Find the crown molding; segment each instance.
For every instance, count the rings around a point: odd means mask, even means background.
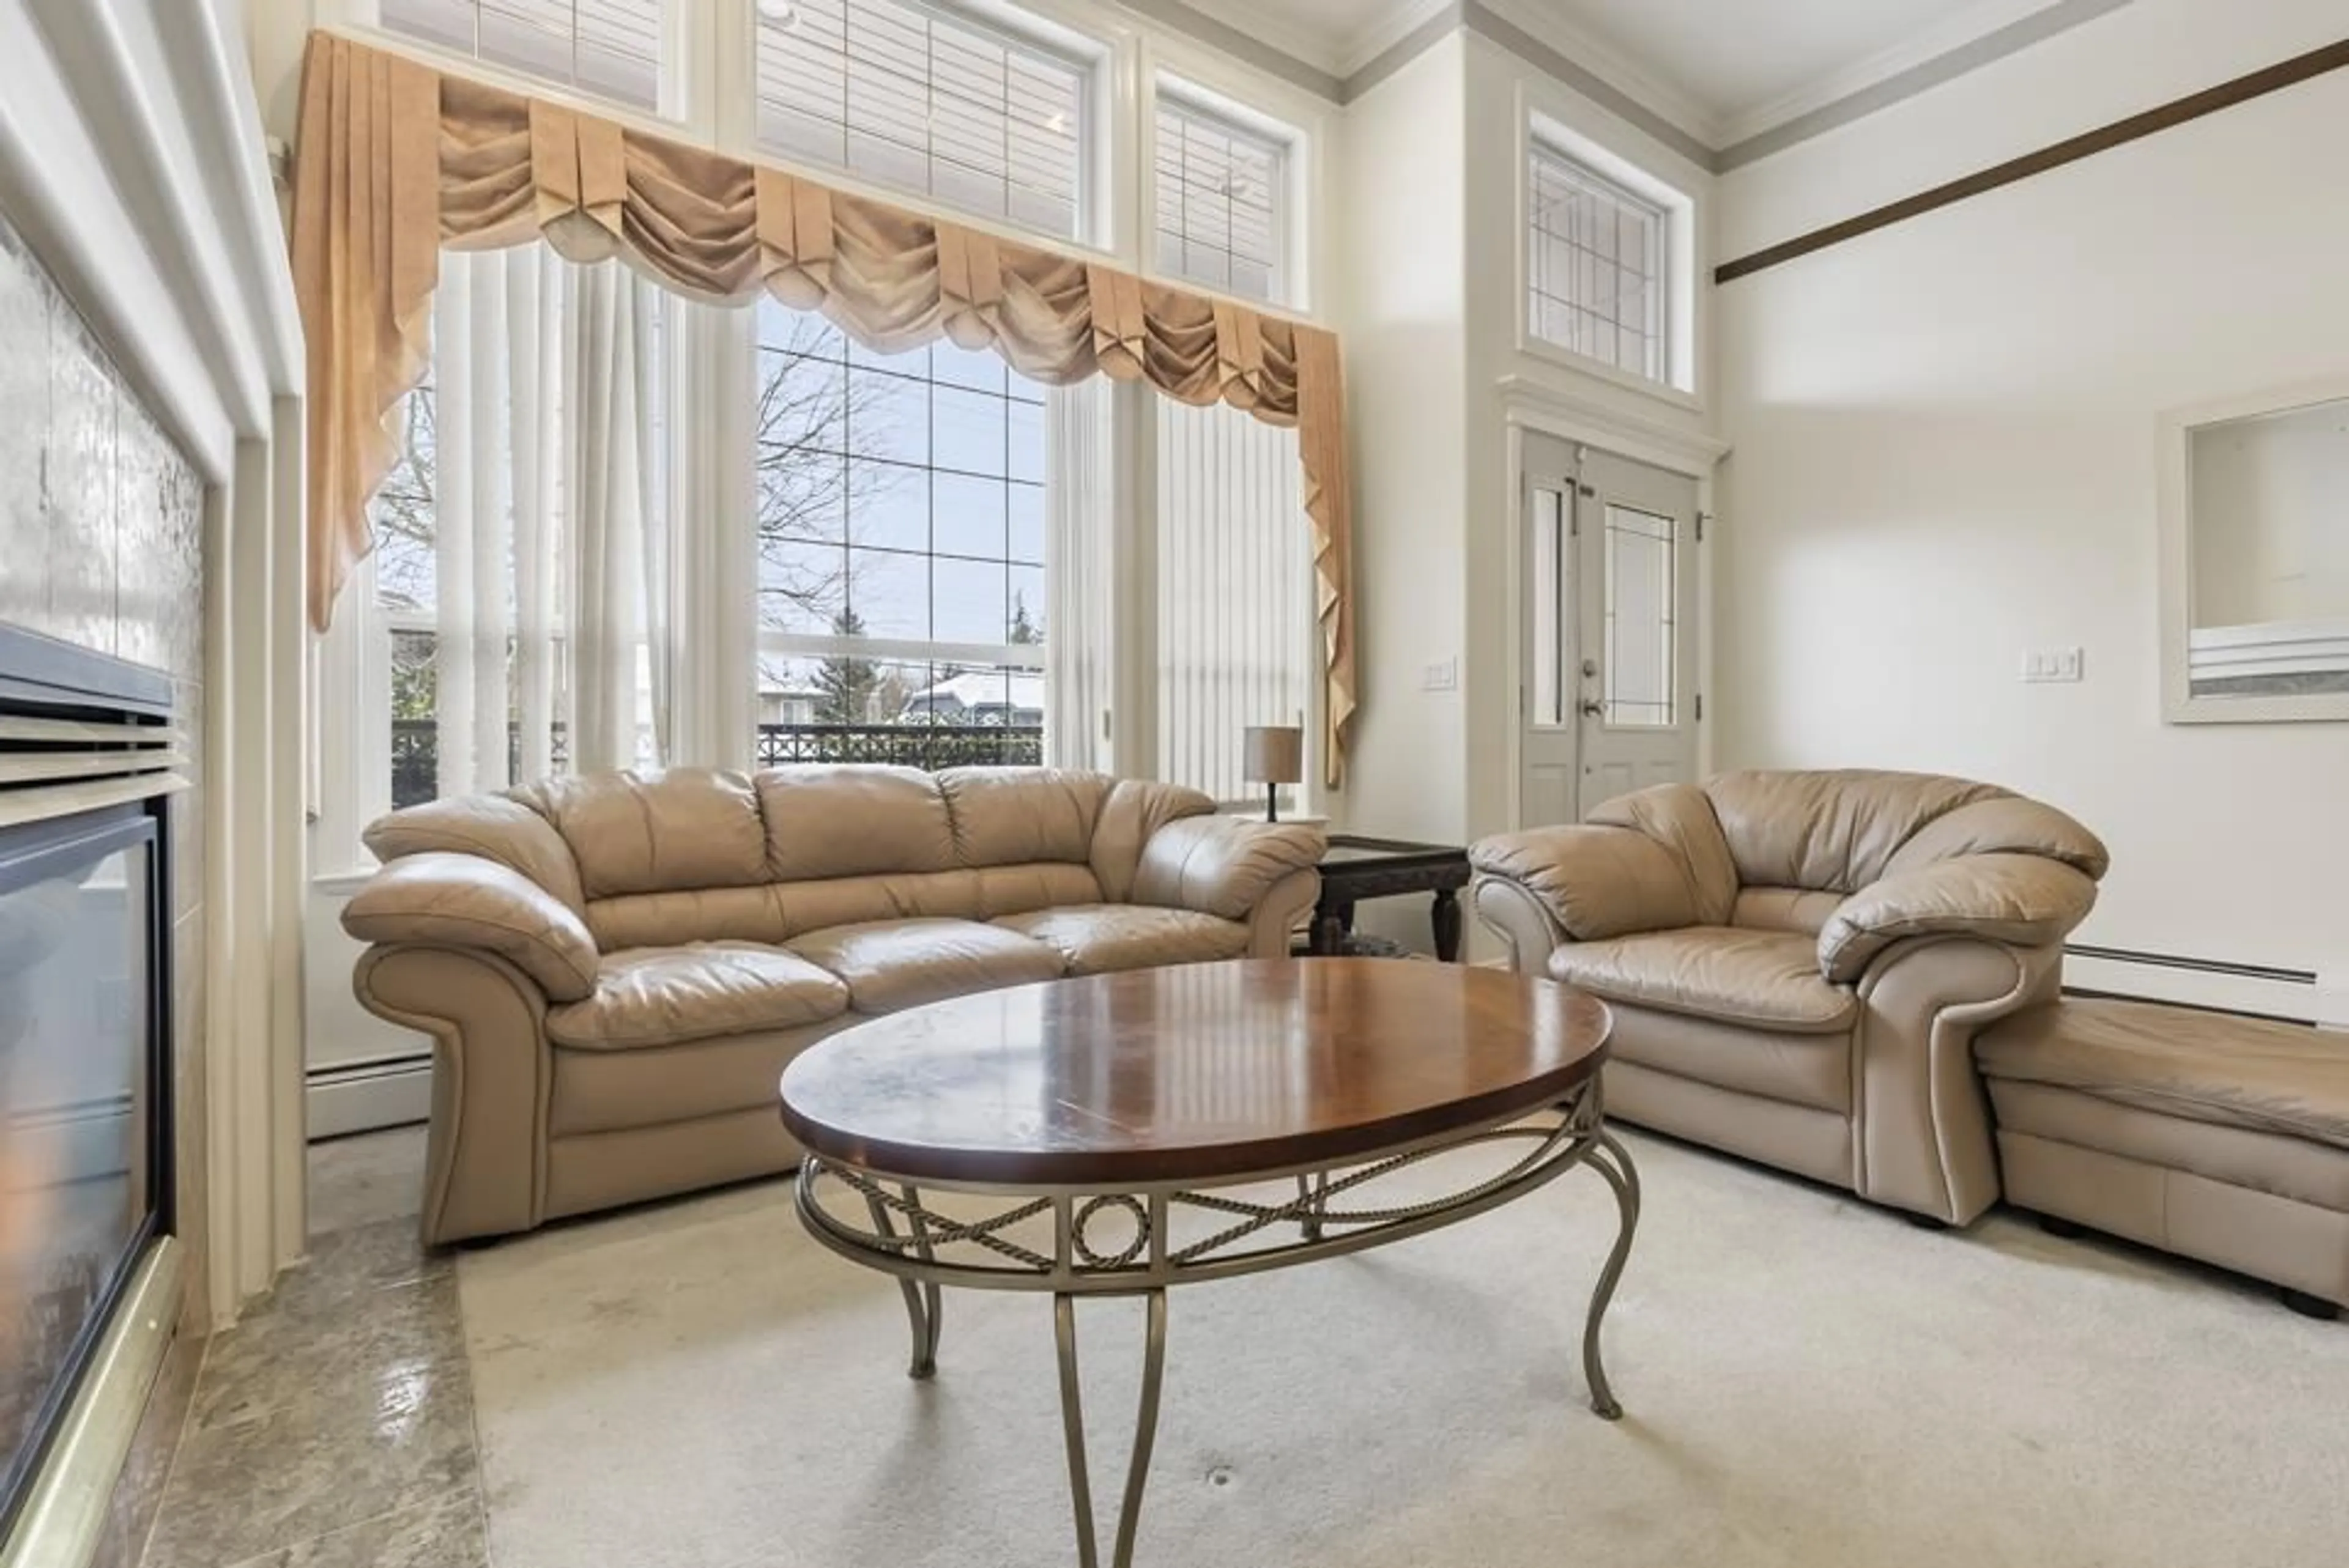
[[[1452,8],[1453,0],[1390,0],[1350,31],[1337,51],[1337,74],[1350,77],[1431,21]]]
[[[1478,8],[1494,15],[1572,60],[1631,99],[1708,147],[1716,149],[1724,144],[1723,118],[1695,97],[1656,75],[1579,26],[1532,0],[1478,0]]]
[[[1975,0],[1974,4],[1881,51],[1815,77],[1781,95],[1747,108],[1725,112],[1703,135],[1717,148],[1724,149],[1757,137],[1954,53],[1967,49],[1986,37],[2052,10],[2075,10],[2095,14],[2117,8],[2125,0]]]

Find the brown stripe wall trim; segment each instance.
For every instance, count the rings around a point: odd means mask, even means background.
[[[1922,214],[2053,170],[2349,66],[2349,39],[2344,39],[2058,142],[2017,158],[1716,266],[1713,282],[1723,284]]]

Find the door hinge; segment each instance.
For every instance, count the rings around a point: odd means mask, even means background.
[[[1695,538],[1698,542],[1703,542],[1708,523],[1713,521],[1713,514],[1701,511],[1696,514],[1695,524]]]
[[[1693,715],[1695,721],[1700,722],[1703,721],[1704,712],[1703,697],[1702,693],[1694,694]]]

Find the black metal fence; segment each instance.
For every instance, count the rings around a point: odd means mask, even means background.
[[[759,727],[755,763],[761,768],[809,762],[882,763],[931,769],[979,765],[1040,765],[1043,759],[1043,728],[1040,726],[936,724],[917,721],[899,724],[837,725],[817,724],[763,724]]]
[[[1044,731],[1040,726],[934,724],[918,721],[895,725],[761,724],[757,731],[755,759],[758,768],[812,762],[889,763],[931,770],[959,766],[1042,764]],[[437,720],[394,719],[391,741],[392,804],[401,808],[434,799],[438,793]],[[509,727],[509,769],[519,768],[519,729]],[[565,738],[558,727],[552,748],[558,768],[568,758]]]

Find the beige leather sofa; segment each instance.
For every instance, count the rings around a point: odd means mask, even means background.
[[[1984,1025],[2058,993],[2063,938],[2089,913],[2107,857],[2099,841],[2064,813],[1988,785],[1931,776],[1848,771],[1731,773],[1702,785],[1663,785],[1606,803],[1584,825],[1546,828],[1488,839],[1471,848],[1476,914],[1509,942],[1518,969],[1553,975],[1609,1000],[1617,1021],[1605,1082],[1609,1114],[1842,1186],[1929,1219],[1964,1224],[1999,1197],[1997,1158],[1970,1046]]]
[[[1019,769],[913,769],[815,766],[744,775],[707,769],[563,779],[502,795],[445,800],[394,813],[370,827],[366,841],[387,865],[347,903],[344,926],[367,944],[353,982],[361,1003],[384,1018],[429,1033],[438,1046],[422,1231],[432,1243],[527,1230],[554,1218],[789,1169],[798,1155],[775,1110],[776,1079],[795,1053],[860,1019],[965,993],[1086,973],[1288,952],[1291,929],[1317,898],[1322,831],[1219,816],[1198,791],[1089,774]]]

